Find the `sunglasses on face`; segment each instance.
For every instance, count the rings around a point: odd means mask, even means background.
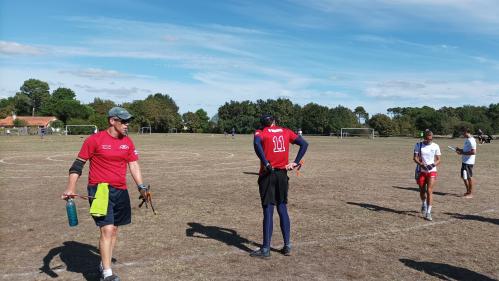
[[[131,119],[125,119],[115,118],[112,120],[114,120],[123,124],[129,124],[131,121]]]

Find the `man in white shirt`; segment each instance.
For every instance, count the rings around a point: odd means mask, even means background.
[[[464,145],[462,149],[457,147],[455,152],[462,156],[461,176],[464,182],[466,188],[466,192],[463,196],[466,198],[472,198],[473,183],[472,179],[473,173],[473,167],[475,163],[475,156],[477,147],[475,138],[471,134],[469,128],[463,128],[463,134],[465,138]]]
[[[436,166],[440,164],[440,158],[441,152],[438,144],[432,143],[433,133],[429,130],[424,131],[424,140],[416,144],[414,148],[413,160],[417,164],[416,171],[416,180],[419,186],[420,192],[420,196],[422,203],[421,211],[426,220],[432,221],[431,211],[432,207],[433,195],[432,195],[437,176],[437,170]]]

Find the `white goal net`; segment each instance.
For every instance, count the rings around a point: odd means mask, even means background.
[[[340,138],[355,137],[359,137],[373,139],[374,137],[374,129],[370,128],[341,128],[340,134]]]
[[[152,134],[152,130],[150,126],[146,126],[148,127],[140,127],[139,130],[139,132],[137,133],[142,134]]]

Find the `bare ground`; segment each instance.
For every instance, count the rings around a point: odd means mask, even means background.
[[[138,208],[138,195],[130,177],[129,182],[133,207],[133,223],[120,229],[113,270],[125,280],[488,280],[499,279],[499,142],[479,146],[475,168],[476,192],[474,199],[463,199],[464,186],[459,177],[460,159],[456,154],[446,149],[447,145],[462,145],[463,139],[436,139],[443,152],[434,200],[434,222],[424,221],[418,212],[420,205],[417,188],[413,178],[412,149],[416,139],[391,138],[342,140],[332,137],[306,137],[310,144],[301,175],[290,174],[290,197],[289,210],[292,222],[293,255],[287,258],[274,250],[269,260],[251,259],[247,253],[261,244],[261,223],[262,217],[257,185],[258,160],[254,154],[250,136],[225,137],[221,135],[160,134],[132,136],[141,154],[141,165],[145,180],[153,187],[153,199],[159,214],[154,216],[150,210]],[[42,140],[37,137],[0,137],[0,184],[3,189],[0,199],[0,245],[1,255],[0,280],[98,280],[96,267],[100,260],[97,249],[98,231],[88,213],[88,204],[83,200],[77,200],[80,224],[74,228],[68,227],[64,203],[59,197],[66,185],[68,170],[84,139],[78,136],[49,136]],[[272,245],[277,250],[283,245],[276,212]],[[84,194],[87,177],[83,176],[78,183],[78,191]]]

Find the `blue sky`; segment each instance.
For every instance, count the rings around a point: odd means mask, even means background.
[[[26,79],[35,78],[48,82],[51,88],[68,87],[75,91],[79,100],[88,103],[96,97],[111,99],[119,103],[143,98],[154,93],[169,94],[178,104],[182,113],[203,108],[212,116],[225,101],[287,98],[301,105],[313,102],[332,107],[342,105],[352,109],[362,105],[370,114],[385,113],[387,108],[426,105],[438,108],[443,106],[486,105],[499,102],[499,0],[366,0],[196,1],[122,0],[54,1],[0,0],[0,98],[12,97]]]

